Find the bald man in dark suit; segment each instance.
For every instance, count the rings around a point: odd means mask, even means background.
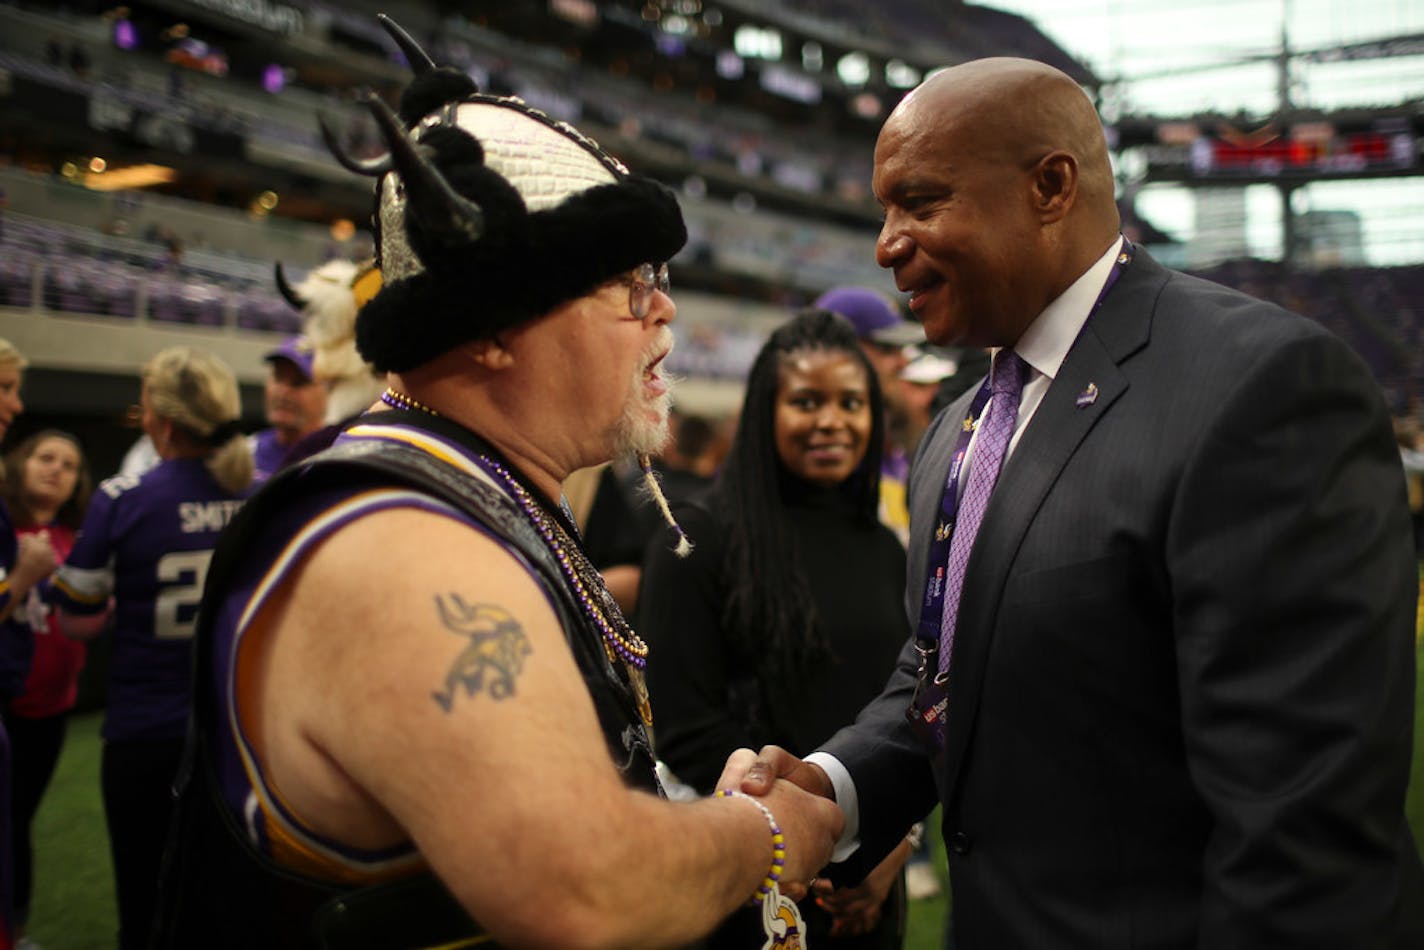
[[[1394,948],[1424,948],[1424,876],[1403,808],[1411,755],[1418,578],[1397,448],[1378,388],[1359,356],[1317,324],[1245,295],[1165,269],[1121,238],[1103,126],[1087,97],[1066,74],[1032,61],[990,58],[941,71],[898,105],[877,139],[873,188],[887,214],[876,250],[936,344],[995,348],[994,363],[1024,364],[1014,386],[966,393],[939,416],[923,441],[911,475],[908,609],[920,632],[882,696],[805,763],[766,748],[745,789],[779,773],[839,801],[857,849],[832,875],[852,880],[888,850],[915,819],[940,802],[954,896],[950,945],[960,950],[1019,948]],[[991,456],[998,476],[973,520],[968,485]],[[990,450],[989,418],[1007,412],[1006,450]],[[954,543],[964,542],[962,595],[953,596]]]

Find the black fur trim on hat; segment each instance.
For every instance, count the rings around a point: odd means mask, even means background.
[[[686,244],[687,233],[677,200],[668,188],[649,179],[631,176],[611,185],[598,186],[572,196],[555,208],[530,217],[530,244],[553,265],[554,279],[545,283],[546,299],[550,306],[580,296],[612,277],[645,262],[666,262]]]
[[[417,76],[401,94],[398,110],[398,115],[407,128],[411,128],[424,117],[446,104],[464,99],[478,93],[478,87],[473,79],[453,67],[441,66],[427,73]]]
[[[357,348],[379,371],[402,371],[418,366],[462,343],[489,336],[540,315],[589,292],[606,281],[644,262],[663,262],[674,256],[686,242],[686,230],[675,196],[665,187],[646,178],[630,177],[586,190],[541,213],[517,215],[512,227],[491,228],[486,237],[466,247],[421,257],[425,273],[387,284],[361,311],[357,320]]]

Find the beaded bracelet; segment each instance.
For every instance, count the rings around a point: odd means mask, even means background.
[[[721,789],[714,794],[718,798],[743,798],[758,807],[767,819],[771,832],[773,847],[773,856],[767,875],[752,899],[755,903],[761,904],[766,896],[778,887],[785,864],[785,837],[773,814],[763,803],[752,796],[735,789]]]

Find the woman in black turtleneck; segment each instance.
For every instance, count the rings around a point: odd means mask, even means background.
[[[775,331],[752,364],[737,435],[725,468],[705,499],[676,506],[676,518],[697,547],[681,560],[665,538],[652,543],[646,561],[637,628],[650,645],[648,671],[659,755],[681,782],[709,794],[730,752],[775,743],[801,756],[825,741],[879,693],[910,633],[904,610],[905,557],[897,538],[876,520],[883,417],[879,385],[849,323],[827,311],[808,309]],[[900,870],[910,849],[903,844],[858,889],[827,895],[828,883],[819,882],[820,899],[801,902],[811,946],[898,948],[903,940],[904,904]],[[756,911],[736,914],[705,943],[708,948],[759,948],[765,940]]]

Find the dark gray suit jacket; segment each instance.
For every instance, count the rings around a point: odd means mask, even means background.
[[[1317,324],[1233,291],[1165,269],[1140,251],[1071,350],[1000,476],[969,564],[953,653],[945,757],[932,762],[904,724],[914,665],[908,649],[884,694],[824,748],[847,765],[858,788],[864,847],[851,877],[887,851],[915,817],[942,800],[953,892],[953,941],[960,950],[1024,948],[1424,948],[1424,874],[1402,808],[1410,762],[1415,668],[1414,618],[1419,586],[1399,455],[1378,387],[1357,354]],[[912,522],[907,601],[914,620],[924,583],[928,542],[967,393],[938,418],[922,444],[909,483]]]

